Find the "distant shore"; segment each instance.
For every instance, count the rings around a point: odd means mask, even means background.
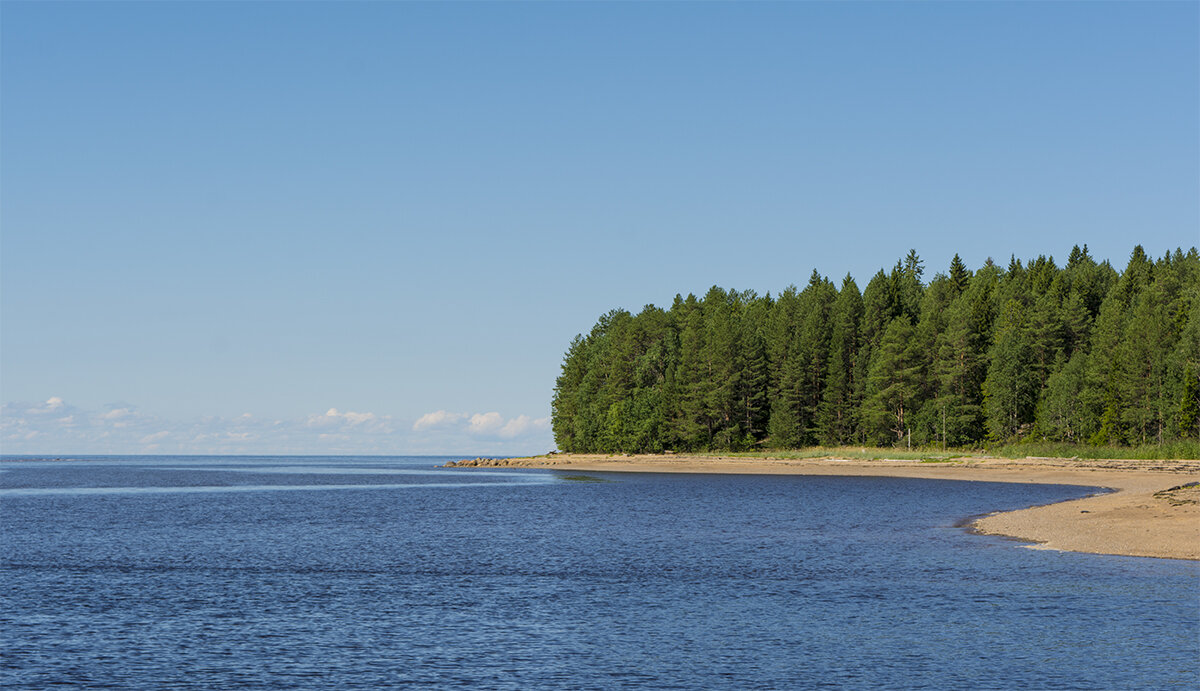
[[[1012,459],[969,457],[933,463],[914,460],[775,459],[767,457],[697,456],[680,454],[634,455],[553,454],[545,456],[504,459],[474,459],[446,464],[453,467],[522,467],[601,472],[661,472],[731,474],[780,474],[900,477],[972,481],[1076,485],[1109,489],[1114,491],[1081,499],[989,515],[974,521],[971,529],[983,534],[1007,536],[1031,542],[1034,548],[1117,555],[1200,560],[1200,484],[1200,460],[1091,460],[1042,458]]]

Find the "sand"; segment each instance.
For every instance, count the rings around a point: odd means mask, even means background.
[[[575,471],[882,476],[973,481],[1080,485],[1098,488],[1098,494],[1087,498],[984,516],[971,525],[979,533],[1012,537],[1033,543],[1032,548],[1132,556],[1200,560],[1200,487],[1173,488],[1200,481],[1200,461],[1179,461],[969,458],[951,462],[931,463],[897,460],[787,459],[673,455],[648,455],[628,456],[556,454],[542,457],[462,461],[455,466],[505,466],[549,468]]]

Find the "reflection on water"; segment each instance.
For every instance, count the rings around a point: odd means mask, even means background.
[[[532,484],[523,480],[522,482],[467,482],[445,483],[434,482],[420,483],[370,484],[254,485],[148,487],[93,487],[0,489],[0,498],[13,497],[62,495],[120,495],[166,493],[256,492],[271,491],[318,491],[341,490],[387,490],[420,488],[425,489],[437,488],[442,489],[497,487]],[[538,477],[539,482],[547,481]]]
[[[1091,488],[870,478],[623,474],[433,468],[447,458],[141,457],[0,463],[0,687],[38,689],[56,686],[133,688],[384,688],[409,684],[440,688],[807,688],[823,685],[845,688],[1196,688],[1200,571],[1195,563],[1025,550],[1012,541],[969,534],[954,524],[965,516],[1086,495]]]

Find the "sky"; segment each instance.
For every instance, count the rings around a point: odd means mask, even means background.
[[[4,454],[210,453],[514,454],[550,451],[551,392],[569,341],[614,307],[636,310],[716,286],[774,294],[818,271],[836,281],[851,273],[861,285],[915,248],[932,276],[958,252],[969,266],[1047,254],[1063,261],[1076,243],[1121,269],[1136,243],[1154,255],[1200,244],[1200,4],[1192,2],[768,3],[42,3],[5,1],[0,6],[0,448]]]

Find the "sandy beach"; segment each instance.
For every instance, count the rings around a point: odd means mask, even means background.
[[[1033,458],[1021,459],[968,458],[947,462],[930,463],[912,460],[785,459],[705,456],[674,454],[633,456],[554,454],[549,456],[505,459],[472,459],[454,463],[455,467],[503,466],[544,468],[575,471],[882,476],[971,481],[1078,485],[1098,488],[1098,494],[1082,499],[988,515],[973,522],[972,527],[978,533],[1007,536],[1031,542],[1033,548],[1133,556],[1200,560],[1200,486],[1180,487],[1200,481],[1200,460],[1088,460]]]

